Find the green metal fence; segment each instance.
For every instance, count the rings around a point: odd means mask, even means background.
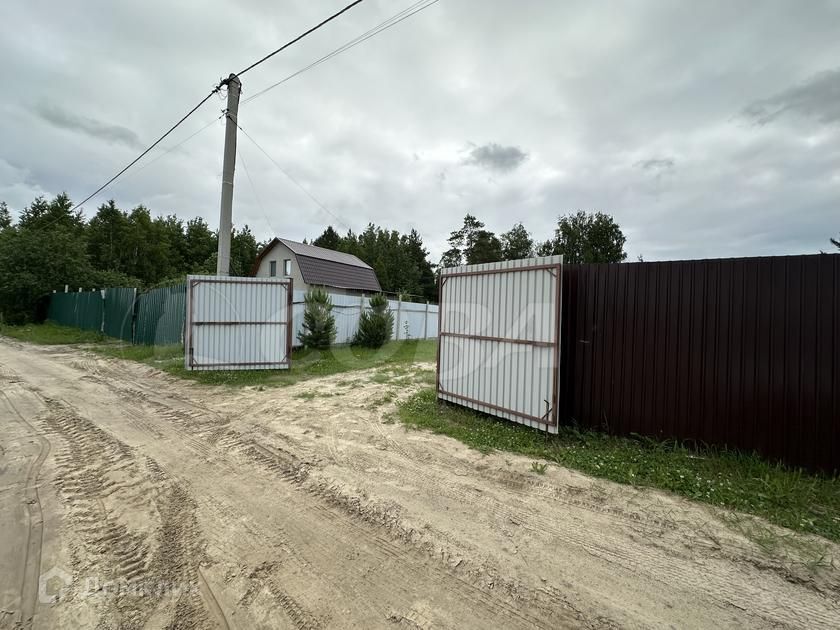
[[[76,293],[56,293],[51,296],[49,304],[47,319],[56,323],[67,326],[76,327],[76,322],[75,312],[76,308]]]
[[[55,293],[50,296],[47,318],[55,323],[80,329],[101,331],[105,334],[134,344],[151,345],[166,345],[182,343],[186,302],[186,283],[174,286],[159,288],[140,294],[133,288],[110,288],[100,291]]]
[[[185,320],[186,296],[186,283],[174,286],[158,288],[138,296],[137,301],[134,337],[134,344],[153,345],[165,345],[181,343],[183,339],[183,331]]]
[[[133,325],[135,301],[137,290],[133,288],[109,288],[105,290],[104,307],[104,317],[103,330],[106,335],[129,342],[133,342]]]
[[[57,293],[52,295],[48,311],[48,319],[60,324],[85,330],[101,331],[103,324],[103,300],[101,290],[69,293]]]

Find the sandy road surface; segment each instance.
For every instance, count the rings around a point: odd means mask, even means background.
[[[404,396],[407,388],[375,383],[363,372],[276,389],[225,390],[185,384],[142,365],[101,358],[74,349],[35,347],[0,338],[0,627],[195,627],[199,628],[434,627],[480,628],[571,627],[840,627],[840,580],[837,569],[806,567],[795,556],[771,559],[707,508],[660,493],[619,486],[551,466],[544,477],[530,473],[528,459],[509,455],[482,456],[447,438],[411,431],[382,419],[388,405],[371,404],[390,391]]]

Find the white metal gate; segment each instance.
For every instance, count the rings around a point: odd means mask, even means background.
[[[553,433],[558,431],[562,274],[562,256],[547,257],[449,268],[441,270],[440,283],[439,339],[437,365],[437,398]]]
[[[187,289],[185,339],[185,367],[190,370],[288,369],[290,365],[292,341],[292,278],[249,278],[189,275],[187,279]]]

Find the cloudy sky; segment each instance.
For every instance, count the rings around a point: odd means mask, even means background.
[[[443,0],[352,49],[242,105],[239,122],[273,160],[240,134],[233,222],[250,224],[257,236],[316,237],[329,222],[342,231],[372,222],[403,231],[416,227],[437,259],[449,233],[469,211],[500,233],[519,220],[540,240],[549,236],[558,214],[581,209],[611,212],[627,234],[629,255],[647,260],[819,252],[840,229],[840,1],[603,2],[581,1]],[[0,198],[17,211],[38,196],[67,191],[74,200],[82,200],[153,141],[218,83],[344,5],[347,1],[187,0],[36,2],[6,0],[0,28],[0,76],[6,92],[0,103]],[[187,142],[164,155],[157,150],[84,209],[88,215],[110,197],[126,210],[142,202],[156,214],[200,215],[217,226],[224,126],[216,120],[225,103],[216,96],[162,144],[165,151],[204,128]],[[243,76],[244,100],[410,6],[414,0],[367,0],[336,21]]]

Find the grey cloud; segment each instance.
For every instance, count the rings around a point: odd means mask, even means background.
[[[268,154],[357,232],[369,221],[404,231],[417,227],[435,259],[447,248],[446,237],[469,208],[492,230],[502,233],[519,219],[540,239],[551,235],[559,212],[597,207],[613,214],[628,235],[628,254],[653,259],[817,252],[837,230],[840,115],[827,99],[837,84],[837,73],[816,74],[840,65],[839,39],[840,3],[766,3],[746,13],[727,2],[698,3],[691,22],[678,3],[635,3],[543,2],[483,4],[477,20],[474,2],[442,2],[242,107],[245,126]],[[279,9],[267,0],[211,0],[212,10],[197,13],[184,3],[150,0],[144,3],[119,3],[94,23],[71,3],[7,3],[7,19],[0,21],[0,52],[12,89],[0,105],[0,159],[14,160],[14,169],[0,164],[0,198],[19,209],[41,192],[67,191],[75,201],[86,197],[125,163],[113,150],[138,141],[136,135],[154,138],[228,73],[239,69],[323,18],[321,3],[292,0]],[[213,226],[217,221],[224,126],[215,124],[144,169],[131,171],[88,205],[91,211],[104,198],[114,197],[123,209],[144,202],[157,213],[200,214]],[[233,221],[250,224],[261,241],[278,234],[300,239],[320,233],[329,218],[243,136],[238,148],[254,182],[238,167]],[[368,2],[244,77],[246,94],[257,92],[394,14],[391,2]],[[223,103],[214,99],[165,141],[170,147],[215,120]],[[779,123],[798,118],[822,127],[805,143],[801,130]],[[494,54],[501,28],[509,44],[504,55]],[[35,113],[32,103],[56,103],[61,109]],[[757,132],[751,125],[758,119],[778,120]],[[57,126],[73,130],[73,137],[56,137]],[[233,48],[217,45],[225,37],[239,42]],[[716,46],[708,46],[708,32],[715,32]]]
[[[465,159],[465,163],[485,168],[499,172],[509,172],[514,170],[518,167],[527,159],[528,155],[518,147],[514,146],[503,146],[496,143],[490,143],[482,146],[474,146],[469,152],[469,156]]]
[[[95,119],[68,112],[53,104],[41,103],[36,108],[36,112],[42,119],[59,128],[80,132],[89,136],[115,143],[123,144],[131,148],[138,149],[143,148],[138,136],[128,128],[117,125],[111,125]]]
[[[742,110],[741,115],[760,126],[768,124],[788,112],[829,124],[840,122],[840,69],[815,74],[807,80],[799,84],[768,98],[753,102]]]
[[[652,158],[645,160],[641,160],[635,163],[635,166],[646,171],[651,171],[659,173],[663,171],[671,170],[675,168],[676,163],[673,158]]]

